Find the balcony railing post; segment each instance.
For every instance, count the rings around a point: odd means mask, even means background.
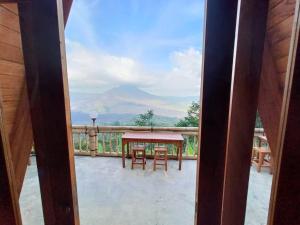
[[[90,155],[93,157],[95,157],[97,152],[97,134],[95,128],[93,127],[94,128],[90,128],[89,131],[89,145]]]

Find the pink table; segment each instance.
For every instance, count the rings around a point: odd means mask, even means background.
[[[180,134],[173,133],[159,132],[126,132],[126,133],[122,135],[122,160],[123,168],[125,168],[125,146],[127,143],[127,154],[129,151],[129,144],[130,142],[141,143],[155,143],[174,144],[177,148],[177,156],[179,160],[179,170],[181,170],[182,158],[182,152],[184,139],[182,135]]]

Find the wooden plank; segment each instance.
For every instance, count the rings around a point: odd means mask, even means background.
[[[0,25],[0,42],[2,43],[11,45],[15,47],[21,48],[21,40],[20,33],[6,27],[2,25]]]
[[[237,10],[238,1],[206,0],[206,26],[204,38],[204,44],[201,92],[201,96],[200,105],[201,105],[199,135],[199,148],[197,172],[196,201],[195,224],[200,225],[220,225],[221,219],[222,202],[224,175],[225,155],[227,130],[232,67]]]
[[[21,28],[23,49],[25,62],[27,87],[31,113],[33,133],[37,159],[45,225],[79,225],[79,220],[75,172],[70,115],[65,51],[64,40],[64,24],[61,0],[53,1],[23,1],[18,4],[19,10]]]
[[[27,92],[27,87],[25,83],[21,89],[21,93],[18,99],[18,106],[14,115],[13,120],[12,132],[10,132],[9,137],[12,155],[12,159],[14,163],[15,179],[17,187],[17,193],[19,197],[21,192],[21,191],[29,158],[33,143],[33,137],[31,121],[29,103]]]
[[[16,76],[22,75],[20,76],[24,75],[25,72],[24,65],[22,64],[11,62],[5,60],[1,60],[0,58],[0,73],[3,75],[18,75]]]
[[[18,18],[18,16],[13,13],[9,10],[0,5],[0,24],[6,27],[14,30],[15,31],[20,32],[20,28]]]
[[[282,2],[286,0],[270,0],[269,7],[269,9],[271,9],[275,7]]]
[[[272,54],[275,59],[285,57],[288,55],[288,52],[290,44],[290,38],[285,38],[287,39],[283,39],[283,40],[276,43],[274,43],[271,45],[270,45],[272,53]]]
[[[269,2],[268,0],[241,0],[239,7],[239,19],[237,31],[237,41],[235,49],[235,58],[231,94],[226,157],[222,218],[221,225],[244,225],[247,200],[248,185],[249,179],[254,132],[258,100],[259,86],[265,36]]]
[[[268,36],[269,43],[272,45],[273,44],[281,41],[288,38],[289,39],[290,39],[292,28],[294,17],[295,16],[290,16],[285,20],[268,30],[267,34]]]
[[[286,0],[281,2],[269,11],[268,22],[267,26],[268,28],[269,29],[286,19],[291,16],[294,15],[295,5],[296,0]]]
[[[1,6],[7,9],[17,15],[18,15],[18,10],[17,3],[3,3],[5,4],[1,4]]]
[[[3,108],[0,97],[0,224],[7,225],[22,225],[21,218],[19,204],[17,195],[15,181],[14,182],[15,176],[13,166],[11,159],[10,151],[6,133],[5,133],[3,113]]]
[[[19,0],[0,0],[0,4],[8,4],[15,3]]]
[[[300,216],[299,212],[300,198],[300,153],[299,149],[300,143],[299,135],[300,131],[300,52],[300,41],[299,37],[300,29],[300,16],[299,1],[297,1],[294,26],[293,29],[291,45],[289,56],[288,70],[286,76],[286,82],[284,92],[283,102],[281,112],[280,125],[278,139],[277,150],[278,154],[274,176],[273,180],[268,223],[270,225],[281,225],[283,224],[296,225],[300,224]]]
[[[285,73],[287,69],[288,60],[288,56],[283,57],[278,59],[277,58],[275,62],[276,64],[277,72],[280,74]]]
[[[1,48],[0,55],[0,59],[4,60],[21,64],[23,64],[23,56],[21,48],[16,47],[9,45],[1,43],[0,44],[0,50]]]

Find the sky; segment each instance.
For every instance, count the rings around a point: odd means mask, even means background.
[[[65,35],[66,40],[67,58],[70,92],[100,93],[114,87],[126,84],[134,85],[152,94],[164,96],[198,96],[200,87],[200,76],[202,56],[202,44],[204,12],[204,0],[74,0],[67,24]]]

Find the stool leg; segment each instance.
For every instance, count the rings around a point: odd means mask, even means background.
[[[165,171],[167,171],[167,152],[165,152]]]
[[[257,172],[261,172],[261,168],[263,164],[264,158],[264,154],[261,152],[259,152],[259,157],[258,161]]]
[[[133,165],[135,160],[135,151],[133,149],[132,154],[132,158],[131,169],[133,169]]]
[[[145,156],[145,151],[143,151],[143,170],[145,170],[146,157]]]
[[[154,152],[154,159],[153,166],[153,170],[156,171],[156,152]]]

